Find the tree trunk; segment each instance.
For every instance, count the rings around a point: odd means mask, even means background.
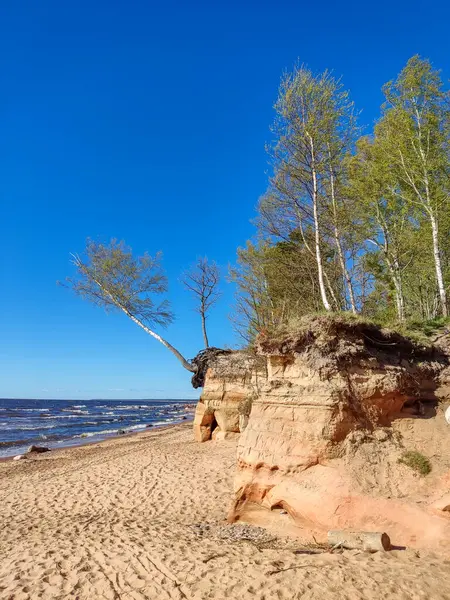
[[[448,316],[446,291],[443,279],[438,236],[438,223],[432,210],[430,208],[429,213],[432,230],[433,250],[438,288],[440,300],[442,314],[445,318]]]
[[[386,263],[394,286],[396,303],[397,311],[397,315],[400,322],[404,322],[405,318],[404,305],[404,301],[402,283],[400,275],[397,268],[392,263],[387,255],[385,255]]]
[[[206,319],[204,310],[201,311],[202,330],[205,347],[206,348],[210,347],[209,346],[209,343],[207,334],[206,325]]]
[[[93,279],[100,289],[111,298],[112,302],[122,311],[135,323],[147,333],[153,337],[164,346],[171,351],[173,355],[177,357],[183,367],[192,373],[196,373],[197,369],[190,362],[185,359],[183,355],[166,340],[157,333],[148,327],[133,315],[112,296],[96,279]]]
[[[146,332],[157,340],[173,353],[180,362],[184,368],[193,373],[196,373],[196,368],[183,357],[181,353],[166,340],[145,325],[138,319],[131,314],[128,310],[121,306],[120,305],[121,310],[134,322]]]
[[[178,350],[170,344],[170,343],[148,327],[132,314],[121,304],[113,296],[99,281],[94,278],[92,278],[98,287],[109,297],[116,307],[123,311],[127,316],[147,333],[157,340],[173,353],[180,362],[184,368],[193,373],[197,371],[196,367],[186,360]],[[78,267],[82,266],[81,261],[79,261]]]
[[[403,289],[400,268],[396,252],[394,258],[394,262],[392,262],[390,257],[394,254],[390,250],[388,231],[388,229],[380,214],[379,208],[377,205],[377,221],[383,236],[383,245],[376,241],[371,240],[376,246],[382,249],[391,279],[394,286],[397,311],[397,315],[400,322],[405,320],[404,302]]]
[[[332,546],[342,546],[343,548],[354,549],[358,549],[369,552],[384,551],[391,549],[390,537],[385,533],[338,530],[330,530],[328,533],[328,543]]]
[[[315,164],[315,157],[314,144],[311,135],[307,134],[310,142],[312,165],[313,189],[313,212],[315,236],[315,251],[318,273],[319,286],[322,300],[324,307],[327,311],[331,311],[331,307],[328,300],[325,286],[322,261],[320,243],[320,235],[318,213],[318,193],[317,174]]]
[[[345,264],[345,259],[337,228],[335,228],[335,239],[338,251],[339,259],[344,280],[348,291],[351,310],[355,314],[357,313],[355,300],[354,296],[353,285],[349,274]]]
[[[329,159],[330,183],[333,211],[334,231],[334,235],[340,263],[345,285],[346,285],[348,291],[351,310],[355,315],[357,313],[352,282],[345,263],[345,258],[340,238],[338,225],[337,205],[335,191],[335,178],[331,162],[331,152],[329,149]]]
[[[341,306],[340,306],[335,294],[327,273],[325,269],[324,272],[324,277],[329,290],[330,295],[335,306],[336,311],[338,312],[341,310]]]
[[[396,289],[397,299],[398,313],[399,319],[402,323],[405,319],[405,309],[404,302],[403,285],[400,266],[397,257],[394,259],[393,274],[394,285]]]
[[[426,210],[429,216],[432,230],[433,250],[435,265],[437,282],[442,314],[444,317],[448,317],[446,292],[443,278],[440,253],[439,249],[438,228],[438,224],[434,210],[432,205],[429,178],[430,167],[427,158],[427,154],[424,150],[422,142],[422,126],[421,116],[415,102],[414,107],[416,120],[418,131],[418,147],[420,156],[422,160],[423,176],[423,181],[425,185],[425,202]],[[422,195],[418,194],[420,201]]]

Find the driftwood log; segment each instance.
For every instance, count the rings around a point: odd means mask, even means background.
[[[342,530],[330,530],[328,533],[328,542],[331,546],[336,547],[340,546],[349,549],[357,549],[369,552],[384,551],[390,549],[391,545],[389,536],[386,533],[374,532],[350,531]]]

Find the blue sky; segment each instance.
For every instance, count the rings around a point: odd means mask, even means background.
[[[449,78],[448,27],[450,12],[444,0],[425,6],[418,2],[225,2],[79,1],[75,3],[19,0],[2,4],[0,23],[1,128],[0,133],[1,254],[0,265],[0,396],[52,398],[191,398],[199,394],[190,387],[190,377],[167,351],[121,315],[107,315],[56,286],[56,281],[72,273],[68,253],[82,250],[87,236],[107,242],[112,236],[126,241],[136,253],[163,251],[176,321],[165,334],[189,358],[196,354],[202,343],[199,323],[190,298],[178,282],[179,274],[200,255],[207,255],[225,267],[235,260],[236,248],[254,234],[251,222],[258,197],[265,190],[268,166],[263,144],[268,141],[280,74],[299,59],[316,71],[330,68],[344,80],[362,114],[361,120],[368,128],[379,113],[382,83],[395,76],[413,53],[425,55]],[[233,291],[228,287],[210,322],[210,341],[218,347],[237,343],[228,321]]]

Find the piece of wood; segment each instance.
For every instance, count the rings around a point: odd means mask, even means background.
[[[330,530],[328,533],[328,543],[332,546],[340,546],[344,548],[361,550],[369,552],[384,551],[389,550],[391,546],[390,539],[386,533],[374,532],[353,531],[349,530]]]

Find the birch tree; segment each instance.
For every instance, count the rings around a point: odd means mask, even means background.
[[[186,289],[194,296],[197,305],[196,310],[200,315],[201,319],[202,334],[204,340],[205,348],[209,348],[209,342],[206,324],[208,314],[211,308],[219,299],[221,295],[220,291],[218,287],[220,282],[220,274],[218,266],[214,261],[210,262],[206,257],[200,257],[197,261],[190,269],[184,273],[181,280]]]
[[[366,249],[369,253],[365,258],[365,264],[375,266],[377,261],[371,260],[370,253],[376,252],[385,266],[390,283],[394,291],[397,319],[402,322],[406,317],[403,278],[404,270],[411,261],[410,247],[406,244],[407,232],[412,228],[411,210],[393,190],[395,186],[395,179],[381,145],[367,137],[358,141],[356,154],[349,162],[351,178],[350,192],[355,198],[354,208],[358,213],[358,219],[360,234],[366,243]],[[380,269],[376,268],[378,277],[382,276]]]
[[[386,103],[383,116],[375,128],[375,137],[383,149],[384,154],[396,176],[396,181],[390,190],[404,202],[411,204],[430,224],[432,236],[432,249],[441,313],[444,317],[448,315],[447,295],[442,266],[442,237],[439,227],[443,213],[448,214],[450,203],[448,186],[449,168],[449,149],[450,97],[449,92],[444,91],[439,73],[433,69],[430,62],[414,55],[409,61],[396,80],[387,84],[384,88]]]
[[[302,236],[299,231],[291,232],[289,239],[270,245],[266,243],[253,244],[248,242],[246,248],[239,248],[237,264],[230,269],[230,279],[236,286],[236,300],[231,319],[235,329],[247,342],[251,343],[259,333],[273,331],[286,324],[292,324],[301,316],[313,312],[318,312],[322,306],[320,293],[318,286],[315,259],[305,247]],[[331,289],[335,290],[338,277],[330,272],[329,282]],[[304,237],[311,243],[314,236],[309,227],[304,233]],[[331,250],[324,246],[325,256]]]
[[[270,190],[260,201],[260,212],[266,225],[286,221],[280,229],[304,231],[309,226],[314,234],[311,246],[305,238],[305,245],[314,257],[316,264],[318,285],[323,306],[328,312],[332,307],[331,302],[338,305],[339,301],[333,297],[333,290],[328,283],[323,251],[324,241],[333,240],[335,245],[351,309],[356,313],[356,304],[351,280],[345,256],[341,223],[342,188],[344,156],[355,137],[355,122],[353,106],[341,84],[328,73],[315,76],[307,69],[300,67],[283,78],[275,108],[277,114],[273,130],[275,142],[269,150],[273,159],[274,174],[270,182]]]
[[[74,253],[71,260],[76,268],[76,275],[66,279],[65,285],[80,297],[108,310],[117,310],[122,312],[136,324],[170,351],[188,371],[195,373],[197,369],[172,345],[154,330],[155,326],[167,327],[174,319],[167,299],[157,303],[155,299],[167,291],[167,279],[161,268],[161,253],[153,257],[147,254],[136,258],[124,243],[113,240],[107,245],[88,240],[83,258]]]

